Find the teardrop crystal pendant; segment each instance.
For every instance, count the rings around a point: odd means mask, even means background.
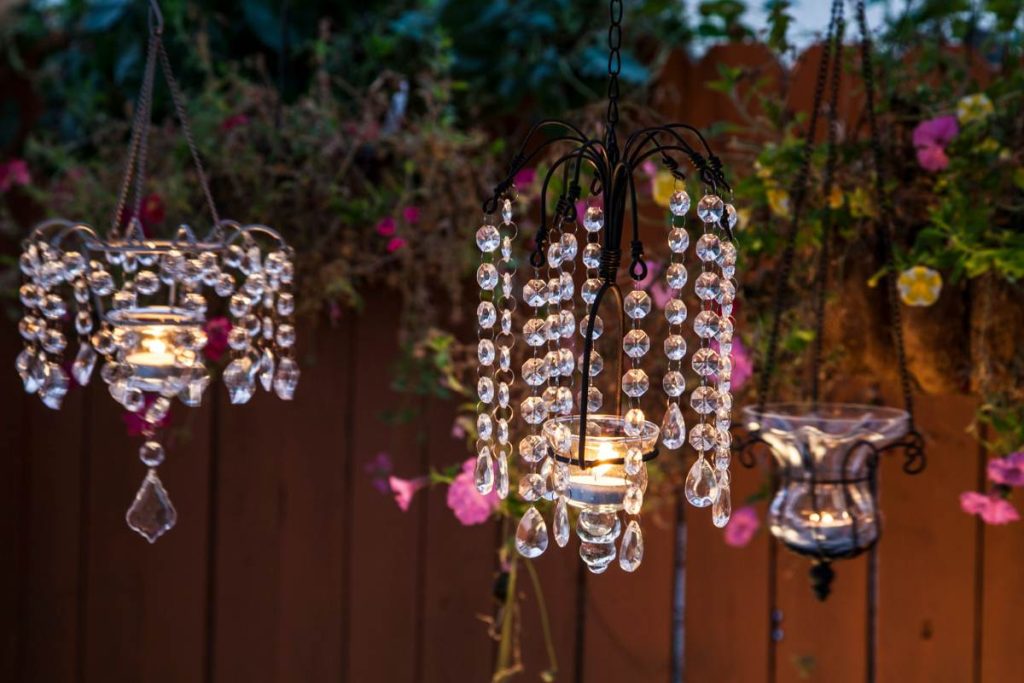
[[[713,469],[702,455],[695,462],[689,471],[685,482],[684,491],[687,500],[696,507],[708,507],[717,499],[719,491]]]
[[[636,520],[632,520],[628,525],[622,539],[619,554],[619,562],[620,566],[624,571],[631,572],[635,571],[640,565],[642,561],[644,552],[644,548],[641,528]]]
[[[484,446],[478,455],[474,470],[474,480],[476,488],[480,494],[485,495],[489,494],[493,490],[494,484],[494,471],[493,460],[488,447]]]
[[[728,524],[732,510],[730,489],[728,485],[719,486],[719,493],[712,506],[712,519],[715,526],[719,528],[723,528]]]
[[[565,496],[560,496],[555,508],[553,522],[553,527],[555,542],[560,547],[565,547],[568,543],[570,535],[570,529],[566,498]]]
[[[495,485],[498,497],[503,500],[508,497],[509,489],[509,474],[507,458],[504,454],[499,453],[496,457],[497,463],[497,473]]]
[[[542,515],[536,508],[531,506],[521,519],[516,532],[515,541],[517,551],[526,558],[535,558],[544,553],[548,545],[548,534],[547,527]]]
[[[685,443],[686,430],[684,418],[682,412],[677,403],[673,402],[669,405],[663,420],[661,428],[662,443],[669,449],[676,449],[681,447]]]
[[[146,476],[125,516],[128,526],[146,538],[150,543],[154,543],[161,535],[175,526],[177,516],[176,511],[167,494],[157,474],[155,469],[149,469]]]

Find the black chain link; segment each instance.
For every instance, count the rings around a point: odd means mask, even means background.
[[[610,0],[610,24],[608,34],[608,45],[609,49],[608,68],[609,79],[607,92],[608,100],[606,140],[606,146],[613,162],[617,161],[618,155],[618,147],[616,133],[616,126],[619,120],[619,114],[618,103],[620,91],[619,84],[619,76],[621,69],[621,38],[622,34],[621,23],[623,16],[623,0]]]
[[[839,16],[843,0],[833,0],[831,16],[818,68],[812,108],[807,135],[803,147],[800,165],[791,187],[791,218],[785,237],[785,244],[777,282],[772,319],[765,361],[758,388],[758,411],[762,413],[769,398],[772,380],[775,374],[782,317],[787,307],[789,296],[789,281],[795,255],[797,233],[808,185],[811,160],[819,115]]]
[[[893,341],[896,350],[904,407],[909,416],[909,430],[915,432],[915,426],[911,378],[907,363],[902,326],[901,312],[896,279],[891,202],[885,190],[884,173],[884,155],[875,108],[876,98],[872,52],[872,43],[867,24],[864,0],[857,0],[856,9],[861,38],[861,65],[865,84],[866,106],[875,171],[876,210],[879,214],[879,239],[885,262],[885,280]]]

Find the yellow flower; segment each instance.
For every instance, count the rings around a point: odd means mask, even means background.
[[[655,202],[660,206],[668,208],[671,196],[676,188],[676,179],[670,172],[663,170],[659,170],[652,179],[652,196]]]
[[[738,231],[745,227],[748,223],[751,215],[751,210],[745,206],[741,208],[737,209],[738,221],[734,230]]]
[[[842,208],[845,200],[842,190],[837,186],[833,185],[828,199],[829,207],[834,210]]]
[[[786,190],[776,187],[769,187],[766,192],[770,209],[773,214],[780,217],[788,217],[790,213],[790,197]]]
[[[957,117],[961,123],[966,124],[983,121],[994,112],[994,106],[990,99],[983,93],[976,94],[963,97],[957,104]]]
[[[871,195],[861,187],[857,187],[849,194],[850,210],[852,216],[858,218],[873,217],[875,213],[873,202]]]
[[[1000,148],[999,142],[990,137],[989,136],[976,145],[976,151],[985,154],[996,153]]]
[[[771,169],[762,165],[760,161],[755,161],[754,166],[757,177],[763,180],[767,181],[772,179],[772,173]]]
[[[925,266],[915,266],[900,274],[897,283],[901,298],[904,304],[911,306],[929,306],[937,302],[942,286],[942,278],[938,272]]]

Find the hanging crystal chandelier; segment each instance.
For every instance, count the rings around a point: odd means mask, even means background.
[[[128,525],[151,542],[174,526],[177,514],[155,470],[166,456],[158,433],[175,397],[186,406],[199,406],[211,376],[203,360],[208,295],[227,300],[233,326],[228,339],[233,356],[222,375],[232,403],[246,403],[260,386],[287,401],[293,398],[300,372],[294,357],[293,252],[277,232],[267,227],[220,219],[186,118],[184,102],[163,45],[163,18],[156,1],[150,0],[148,53],[133,125],[125,173],[111,229],[105,236],[83,223],[56,218],[36,226],[24,243],[19,265],[24,277],[19,295],[25,311],[18,327],[25,344],[15,363],[27,392],[37,394],[46,406],[58,410],[71,383],[63,361],[72,327],[79,343],[69,372],[79,386],[88,384],[101,357],[100,375],[115,400],[143,418],[145,440],[138,454],[148,471],[126,515]],[[211,215],[211,232],[200,240],[189,226],[181,225],[170,239],[150,239],[138,218],[142,201],[155,73],[159,61]]]
[[[713,523],[724,527],[731,513],[730,485],[731,361],[736,255],[732,232],[738,214],[719,194],[730,191],[719,161],[697,129],[682,123],[639,129],[620,146],[617,137],[622,1],[610,1],[608,110],[604,138],[588,138],[573,124],[549,119],[534,126],[484,207],[485,218],[475,237],[483,258],[478,269],[478,392],[476,485],[481,492],[508,496],[512,431],[521,428],[528,433],[517,442],[522,471],[517,490],[524,501],[554,500],[553,536],[562,548],[570,537],[569,506],[577,508],[581,558],[593,573],[603,573],[618,556],[621,569],[632,572],[641,564],[644,546],[639,519],[648,479],[646,463],[658,455],[660,446],[678,450],[688,440],[681,404],[687,390],[685,325],[689,312],[682,294],[689,278],[685,258],[691,242],[685,220],[692,206],[678,158],[694,166],[706,191],[695,207],[700,226],[694,249],[700,268],[693,286],[700,304],[692,326],[699,344],[689,359],[695,379],[688,398],[699,420],[687,434],[698,456],[686,479],[685,494],[691,505],[713,508]],[[652,385],[644,361],[653,344],[644,322],[652,311],[652,298],[639,284],[647,275],[634,175],[645,160],[657,156],[678,182],[670,201],[667,238],[671,259],[664,276],[673,295],[664,308],[668,331],[663,341],[666,365],[662,380],[666,406],[660,424],[649,419],[640,402]],[[515,175],[539,155],[553,153],[561,147],[545,176],[540,199],[540,221],[525,277],[519,281],[513,249],[519,233],[513,217]],[[533,504],[521,518],[515,540],[519,553],[530,558],[543,554],[549,543],[547,523]],[[623,296],[617,283],[627,219],[631,230],[629,275],[634,288]],[[614,394],[607,403],[596,383],[608,360],[614,367]],[[613,360],[601,353],[596,343],[606,330],[618,334]],[[575,300],[577,256],[586,270],[578,288],[584,314],[578,323]],[[512,405],[513,390],[520,380],[529,394],[519,404],[518,422]],[[518,340],[526,350],[517,382],[512,355]],[[577,217],[576,204],[582,193],[581,182],[590,182],[585,213]],[[562,187],[552,213],[547,197],[553,181]],[[586,244],[579,245],[577,218],[582,219]],[[525,319],[514,323],[513,314],[525,304]]]
[[[865,79],[866,105],[875,171],[874,194],[880,219],[877,229],[880,250],[886,261],[885,281],[890,323],[903,396],[903,408],[821,402],[819,380],[821,373],[831,243],[834,238],[830,205],[825,202],[814,291],[815,339],[811,359],[810,401],[801,403],[770,403],[771,381],[775,374],[782,317],[789,303],[788,283],[795,254],[798,229],[808,189],[810,159],[826,84],[830,84],[827,122],[827,155],[821,196],[831,196],[837,163],[838,95],[841,74],[844,0],[832,0],[830,21],[818,68],[817,83],[801,165],[792,190],[793,203],[776,288],[773,317],[758,395],[759,404],[743,408],[744,423],[750,437],[739,447],[741,463],[749,467],[755,463],[750,449],[757,444],[767,445],[773,457],[777,488],[768,512],[768,526],[773,536],[791,551],[812,558],[810,575],[814,592],[821,601],[829,595],[834,574],[832,561],[854,557],[874,548],[881,535],[881,518],[877,498],[879,461],[882,454],[901,450],[905,458],[903,469],[907,474],[918,474],[925,466],[924,440],[915,427],[911,383],[903,341],[894,262],[890,202],[884,189],[882,149],[874,106],[875,95],[871,49],[863,0],[856,3],[861,40],[861,69]]]

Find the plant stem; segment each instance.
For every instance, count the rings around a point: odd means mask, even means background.
[[[549,615],[540,580],[531,561],[526,560],[525,564],[533,585],[540,614],[543,636],[549,659],[549,668],[541,677],[547,681],[553,681],[558,671],[557,658],[551,631]]]

